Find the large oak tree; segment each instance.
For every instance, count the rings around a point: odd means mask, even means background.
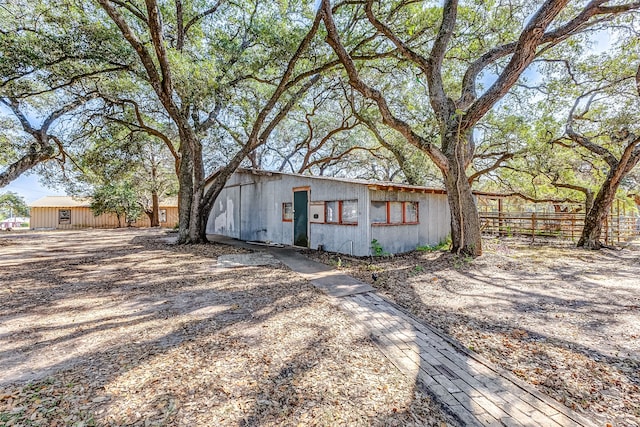
[[[308,53],[320,24],[319,16],[314,16],[307,7],[296,2],[285,3],[260,1],[238,3],[222,0],[201,5],[179,1],[167,2],[148,0],[143,3],[97,0],[123,38],[135,52],[139,61],[140,72],[131,78],[142,80],[149,86],[175,128],[177,142],[165,135],[164,140],[175,154],[180,187],[179,196],[180,218],[179,243],[206,241],[206,223],[215,199],[232,173],[248,155],[267,140],[274,129],[295,103],[319,78],[318,73],[324,68],[318,58],[309,58]],[[232,137],[225,138],[220,123],[231,117],[229,127],[240,126],[241,119],[233,118],[235,112],[242,109],[238,103],[250,103],[259,107],[250,120],[250,130],[239,145]],[[208,179],[206,170],[203,141],[216,139],[234,153]],[[142,103],[127,99],[124,103],[139,109],[145,108]]]
[[[322,0],[321,7],[329,43],[345,68],[350,84],[365,97],[375,102],[385,125],[399,131],[408,142],[424,151],[443,173],[451,214],[452,251],[476,256],[482,253],[480,225],[467,170],[475,154],[474,128],[496,104],[509,92],[536,57],[584,30],[640,7],[638,2],[622,4],[603,0],[594,0],[582,5],[570,5],[568,0],[548,0],[540,5],[520,3],[503,6],[492,3],[462,3],[457,0],[446,0],[441,8],[436,3],[407,1],[381,2],[370,0],[339,3],[333,8],[329,0]],[[426,86],[423,104],[429,106],[438,129],[438,140],[425,136],[423,123],[411,122],[407,113],[410,105],[398,110],[398,102],[390,103],[389,94],[376,89],[376,83],[345,48],[347,38],[351,44],[353,35],[344,30],[362,11],[371,30],[367,36],[371,39],[384,39],[401,53],[398,60],[414,68],[418,80]],[[495,162],[500,163],[505,160],[501,155]]]

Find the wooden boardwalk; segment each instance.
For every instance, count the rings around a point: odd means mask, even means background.
[[[431,396],[462,426],[594,426],[594,423],[547,396],[541,394],[531,386],[458,345],[450,338],[440,333],[374,292],[369,285],[334,271],[329,267],[306,258],[292,249],[269,249],[269,252],[332,297],[337,305],[352,316],[358,327],[364,328],[386,357],[401,371],[415,380],[418,387]]]

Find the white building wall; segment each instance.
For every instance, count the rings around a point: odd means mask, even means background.
[[[243,240],[267,241],[289,245],[293,245],[293,222],[282,221],[282,203],[293,203],[294,188],[309,187],[309,203],[316,202],[358,200],[358,225],[309,223],[309,248],[316,249],[321,246],[328,251],[364,256],[370,255],[371,239],[377,239],[386,251],[396,253],[414,250],[418,245],[435,244],[446,237],[449,232],[448,204],[444,195],[413,193],[403,193],[396,191],[371,191],[365,184],[318,178],[281,174],[270,174],[235,173],[216,201],[207,225],[207,234],[221,234]],[[369,208],[371,200],[418,201],[420,223],[416,225],[370,226]]]
[[[450,232],[450,222],[449,209],[446,195],[415,193],[392,191],[371,191],[370,201],[411,201],[418,202],[419,224],[371,225],[371,240],[376,239],[385,251],[391,253],[401,253],[415,250],[417,246],[430,245],[435,245],[444,240]]]

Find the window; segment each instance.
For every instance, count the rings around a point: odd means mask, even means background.
[[[71,224],[71,210],[69,209],[61,209],[58,211],[59,215],[59,224]]]
[[[159,212],[159,222],[162,223],[166,223],[167,221],[167,210],[165,209],[160,209]]]
[[[404,202],[404,223],[418,223],[418,202]]]
[[[341,214],[340,223],[347,224],[357,224],[358,220],[357,207],[357,200],[348,200],[340,202],[341,208]]]
[[[357,200],[346,200],[344,201],[329,201],[325,202],[325,223],[335,224],[356,225],[358,224],[358,204]]]
[[[338,211],[339,205],[339,201],[329,201],[325,203],[325,223],[339,223]]]
[[[284,202],[286,203],[282,203],[282,221],[289,222],[293,221],[293,207],[291,202]]]
[[[396,202],[372,201],[370,206],[371,222],[374,225],[388,225],[411,224],[419,224],[418,207],[418,202]]]
[[[380,202],[372,201],[371,204],[370,215],[371,213],[371,222],[374,224],[387,224],[387,202]]]
[[[389,202],[389,214],[388,223],[395,224],[401,224],[403,221],[403,202]]]

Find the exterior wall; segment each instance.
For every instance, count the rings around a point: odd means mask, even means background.
[[[450,232],[450,214],[446,195],[440,194],[428,194],[391,191],[371,191],[370,201],[411,201],[418,202],[418,212],[419,224],[371,225],[371,240],[376,239],[385,251],[391,253],[399,253],[411,251],[422,245],[435,245],[445,239]]]
[[[267,241],[289,245],[293,244],[293,222],[282,221],[282,203],[292,203],[294,189],[308,187],[309,191],[309,203],[332,201],[358,200],[358,225],[317,223],[309,222],[309,248],[316,249],[321,245],[328,251],[364,256],[371,255],[371,240],[376,239],[385,251],[392,253],[408,252],[422,245],[434,245],[445,239],[450,231],[450,217],[446,195],[391,191],[371,191],[366,184],[274,173],[274,175],[245,173],[234,173],[218,198],[207,223],[207,234],[221,234],[242,240]],[[418,201],[419,224],[370,225],[370,201]]]
[[[327,224],[309,223],[309,247],[315,249],[321,244],[325,250],[364,256],[368,255],[370,243],[368,221],[368,190],[366,185],[298,176],[274,174],[270,176],[245,173],[235,173],[219,196],[208,220],[207,234],[221,234],[243,240],[267,241],[289,245],[293,245],[293,222],[282,221],[282,203],[293,203],[293,188],[309,187],[309,202],[344,200],[358,200],[358,225]]]
[[[44,228],[61,229],[94,228],[116,228],[118,224],[116,215],[112,214],[103,214],[96,217],[89,207],[32,207],[30,211],[31,216],[30,227],[34,229]],[[161,224],[162,227],[174,227],[178,222],[178,207],[167,207],[161,206],[160,209],[166,209],[167,213],[167,221]],[[71,224],[59,224],[58,217],[58,211],[61,209],[67,209],[71,210]],[[143,214],[137,221],[131,224],[134,227],[150,227],[150,222],[147,216]],[[126,226],[124,217],[121,225]]]

